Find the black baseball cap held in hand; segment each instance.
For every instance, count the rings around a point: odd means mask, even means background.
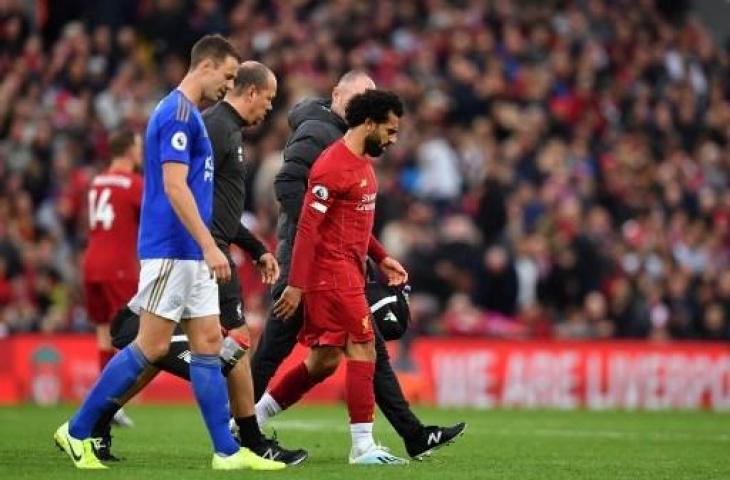
[[[410,322],[410,312],[408,298],[410,291],[410,285],[392,287],[379,280],[377,273],[368,262],[366,293],[372,316],[376,326],[386,341],[395,340],[401,338],[407,330]]]

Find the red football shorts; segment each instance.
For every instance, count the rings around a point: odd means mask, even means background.
[[[369,306],[367,302],[364,290],[330,290],[308,292],[303,295],[304,311],[304,319],[303,326],[298,335],[299,342],[307,347],[318,346],[330,346],[345,347],[349,338],[356,343],[366,343],[374,339]]]
[[[137,282],[121,281],[108,281],[104,282],[84,282],[84,289],[85,293],[87,310],[91,323],[97,325],[105,325],[110,323],[113,317],[135,294],[137,290]]]

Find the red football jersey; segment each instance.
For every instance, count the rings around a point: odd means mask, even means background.
[[[315,162],[310,172],[308,190],[304,198],[294,246],[289,284],[307,291],[323,290],[364,289],[366,255],[371,255],[378,263],[388,255],[382,246],[372,235],[375,205],[378,187],[376,177],[370,161],[367,157],[355,155],[346,145],[343,140],[339,140],[326,149]]]
[[[138,280],[139,266],[137,251],[137,243],[143,184],[139,174],[116,171],[111,169],[94,177],[88,191],[89,240],[83,263],[84,281]]]

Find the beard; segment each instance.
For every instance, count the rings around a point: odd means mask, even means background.
[[[371,136],[366,136],[364,144],[364,150],[366,154],[372,157],[379,157],[383,152],[385,147],[380,143],[378,139]]]

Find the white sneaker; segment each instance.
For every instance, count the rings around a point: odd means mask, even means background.
[[[410,462],[406,459],[395,456],[389,452],[388,448],[378,445],[373,445],[371,448],[364,452],[359,454],[352,449],[349,456],[349,464],[356,465],[405,465]]]
[[[112,420],[112,424],[120,427],[129,428],[134,426],[134,422],[126,413],[121,407],[115,414]]]

